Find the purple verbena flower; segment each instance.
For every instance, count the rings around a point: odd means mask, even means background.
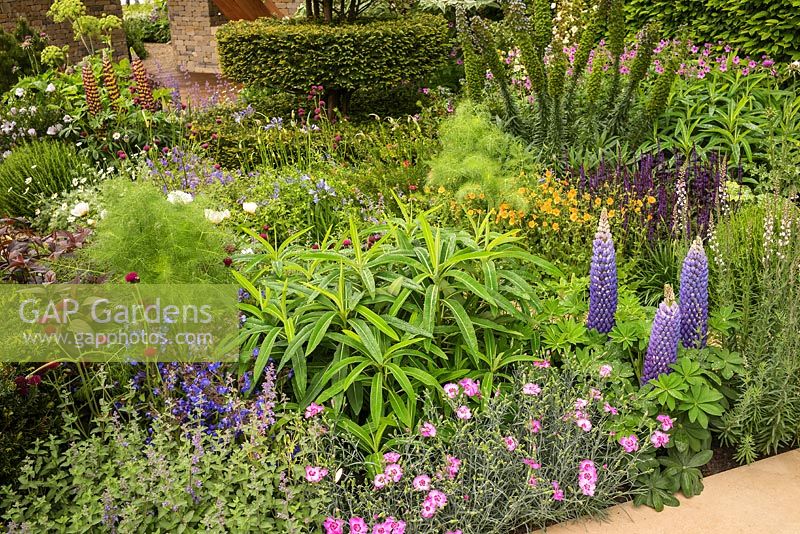
[[[709,274],[707,258],[703,247],[701,238],[697,237],[691,246],[683,263],[680,278],[680,335],[683,346],[689,348],[701,348],[705,346],[706,342],[708,318],[708,280]]]
[[[664,373],[670,372],[669,366],[677,361],[677,354],[680,337],[681,314],[680,309],[675,300],[674,291],[670,285],[666,283],[664,291],[664,299],[657,309],[652,328],[647,352],[644,362],[641,380],[642,385]]]
[[[587,327],[603,333],[609,333],[615,325],[615,314],[617,306],[617,284],[616,255],[606,209],[604,208],[601,214],[593,244],[593,253],[590,270],[589,305],[589,311],[587,321]]]

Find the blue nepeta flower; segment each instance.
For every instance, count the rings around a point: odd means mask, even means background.
[[[617,278],[615,250],[606,209],[604,208],[601,214],[593,244],[593,253],[590,270],[589,305],[589,311],[587,319],[587,327],[603,333],[609,333],[615,325],[615,314],[617,306]]]
[[[664,299],[657,309],[652,328],[647,352],[644,362],[641,380],[643,384],[657,377],[661,374],[670,372],[670,365],[677,361],[677,354],[680,337],[681,311],[676,301],[672,287],[667,283],[664,290]]]
[[[703,247],[701,238],[697,237],[690,248],[683,263],[680,278],[680,291],[679,300],[681,319],[680,335],[683,346],[689,348],[703,348],[706,343],[708,319],[708,261]]]

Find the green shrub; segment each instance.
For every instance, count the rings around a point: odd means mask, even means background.
[[[767,54],[778,60],[800,60],[800,43],[797,38],[797,29],[800,24],[800,10],[796,0],[766,1],[737,0],[732,2],[720,0],[691,0],[679,2],[671,2],[663,0],[630,0],[626,6],[627,17],[637,28],[649,22],[659,22],[669,36],[678,36],[686,34],[695,41],[716,43],[719,39],[728,44],[740,47],[746,53],[757,55]]]
[[[261,85],[281,88],[286,91],[304,93],[313,85],[322,85],[326,90],[325,100],[329,109],[337,107],[344,113],[348,113],[348,98],[355,89],[394,86],[409,80],[415,81],[430,73],[446,59],[451,46],[445,19],[431,15],[416,15],[400,19],[376,20],[336,25],[327,25],[297,19],[279,21],[263,19],[253,22],[232,22],[219,29],[217,39],[221,65],[224,74],[231,80],[250,85]]]
[[[740,395],[733,408],[726,413],[721,424],[722,435],[727,442],[737,446],[739,460],[751,462],[761,455],[769,454],[797,443],[800,438],[800,336],[800,276],[797,269],[800,264],[800,210],[789,200],[768,196],[759,204],[741,210],[719,225],[709,247],[713,252],[711,264],[714,294],[719,304],[738,312],[734,318],[738,327],[729,344],[746,357],[746,369],[738,386]]]
[[[38,203],[54,195],[71,189],[79,184],[79,177],[89,163],[87,159],[79,156],[72,145],[51,141],[38,141],[20,147],[12,151],[10,155],[0,163],[0,212],[4,215],[30,217],[35,216],[35,208]]]
[[[168,411],[155,419],[146,419],[124,406],[117,409],[113,403],[104,403],[97,429],[84,439],[74,439],[80,432],[73,420],[68,419],[61,435],[33,448],[30,460],[23,465],[21,475],[13,485],[0,487],[0,522],[12,532],[22,529],[29,531],[160,532],[197,532],[206,530],[220,532],[317,532],[327,502],[320,490],[302,479],[308,455],[307,432],[298,415],[289,415],[280,427],[271,426],[273,397],[262,408],[266,417],[231,428],[208,432],[196,419],[182,423]],[[119,405],[131,400],[130,396],[117,399]]]
[[[46,37],[40,36],[39,31],[32,29],[25,19],[20,18],[13,32],[8,32],[0,27],[0,94],[16,83],[19,78],[36,73],[40,66],[40,55],[46,44]]]
[[[37,439],[45,439],[58,426],[60,418],[57,394],[51,387],[43,383],[38,383],[39,377],[25,376],[27,372],[12,364],[0,363],[0,486],[10,483],[18,474],[24,458]]]
[[[99,268],[110,270],[113,276],[120,278],[132,271],[137,272],[142,281],[148,283],[199,283],[205,281],[224,281],[225,233],[205,218],[202,196],[187,204],[169,202],[158,188],[149,183],[136,183],[123,180],[111,180],[103,186],[104,216],[97,224],[93,240],[85,252],[87,258],[96,263]]]
[[[344,239],[320,241],[316,247],[297,246],[306,236],[297,234],[276,248],[269,241],[259,238],[254,253],[235,257],[242,271],[232,273],[251,296],[247,303],[247,321],[240,332],[243,354],[257,350],[254,382],[269,357],[279,360],[278,371],[291,366],[293,395],[301,405],[335,399],[335,406],[356,424],[366,423],[375,437],[369,447],[380,447],[386,417],[399,428],[415,428],[417,395],[451,377],[474,376],[481,379],[486,397],[506,377],[513,363],[533,360],[531,347],[534,325],[531,313],[538,299],[529,281],[557,271],[551,264],[516,247],[513,234],[495,234],[484,225],[474,234],[450,228],[432,227],[424,213],[417,218],[407,215],[407,219],[358,231],[355,220],[350,221],[351,229]]]
[[[127,17],[123,19],[123,28],[128,46],[142,59],[147,58],[148,54],[147,50],[144,45],[143,38],[143,20],[139,18],[131,18]]]
[[[521,171],[532,166],[533,158],[520,141],[491,122],[489,116],[467,103],[462,102],[454,115],[441,124],[439,135],[442,146],[441,150],[430,162],[429,187],[436,189],[441,187],[453,194],[462,202],[466,194],[484,195],[490,208],[496,208],[505,201],[516,209],[523,209],[525,200],[516,193],[520,186],[518,182]]]

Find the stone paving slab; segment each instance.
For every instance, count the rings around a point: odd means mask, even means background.
[[[660,513],[646,507],[635,507],[630,503],[614,506],[605,521],[584,520],[560,524],[546,529],[547,534],[737,534],[800,534],[800,449],[785,453],[708,477],[704,479],[705,489],[701,495],[688,499],[679,494],[680,506],[673,508],[667,507]]]

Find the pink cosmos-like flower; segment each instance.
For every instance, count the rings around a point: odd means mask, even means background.
[[[560,489],[559,484],[557,481],[552,481],[552,485],[554,490],[553,496],[553,500],[560,501],[564,500],[564,493],[562,489]]]
[[[328,474],[328,470],[326,468],[311,466],[305,466],[305,477],[308,482],[315,483],[319,482]]]
[[[350,534],[368,534],[368,526],[364,519],[360,517],[356,516],[349,519]]]
[[[455,398],[459,392],[459,388],[457,384],[450,383],[443,385],[443,389],[447,397],[451,399]]]
[[[386,466],[385,471],[386,476],[390,478],[394,482],[399,482],[402,478],[403,472],[401,467],[397,464],[390,464]]]
[[[459,381],[459,385],[463,388],[464,392],[468,397],[472,397],[477,395],[480,393],[479,386],[479,382],[473,380],[469,378],[465,378]]]
[[[383,455],[384,460],[388,463],[397,463],[400,459],[400,454],[396,452],[388,452]]]
[[[639,445],[637,436],[632,434],[632,435],[619,438],[620,445],[624,448],[626,452],[631,453],[639,449]]]
[[[531,428],[530,429],[531,433],[538,433],[541,431],[542,425],[541,421],[537,419],[531,419],[530,424]]]
[[[593,461],[587,459],[580,462],[579,469],[578,484],[583,494],[587,496],[594,496],[595,490],[596,488],[597,474],[595,465]]]
[[[432,437],[436,436],[437,431],[435,426],[429,422],[424,422],[420,427],[420,434],[424,437]]]
[[[323,524],[323,528],[325,529],[325,534],[343,534],[344,520],[333,518],[335,517],[327,517]]]
[[[383,473],[378,473],[374,479],[373,484],[376,489],[380,489],[386,486],[390,481],[390,479],[387,474]]]
[[[510,451],[514,451],[517,447],[517,443],[513,436],[507,436],[503,438],[506,448]]]
[[[456,411],[456,417],[462,420],[469,420],[472,416],[471,411],[467,406],[461,405]]]
[[[657,448],[668,445],[670,439],[669,435],[661,431],[655,430],[651,436],[651,441],[654,447]]]
[[[304,416],[307,420],[323,412],[324,411],[324,407],[313,402],[306,408]]]
[[[390,530],[390,534],[404,534],[406,526],[406,524],[404,521],[400,521],[396,519],[392,516],[386,518],[384,523]]]
[[[526,383],[522,388],[523,394],[536,396],[541,393],[541,388],[538,384],[532,383]]]
[[[417,491],[428,491],[431,486],[431,480],[429,476],[425,475],[419,475],[413,479],[412,486]]]
[[[661,423],[661,427],[664,432],[669,431],[673,426],[673,419],[669,416],[665,414],[660,414],[655,418]]]
[[[447,472],[449,478],[453,480],[459,471],[462,462],[458,458],[453,456],[447,455],[447,464],[448,462]]]
[[[607,402],[604,405],[604,411],[613,415],[617,415],[618,414],[618,410]]]
[[[541,468],[541,464],[530,458],[526,458],[522,460],[525,465],[532,469],[539,469]]]
[[[422,504],[422,509],[420,514],[422,518],[426,519],[430,519],[436,514],[437,508],[430,499],[426,498]]]
[[[446,506],[448,500],[446,495],[442,492],[437,490],[432,490],[427,494],[426,500],[429,499],[434,505],[437,509]]]
[[[586,432],[589,432],[592,428],[592,424],[590,420],[586,418],[580,418],[576,420],[576,425],[580,428]]]

